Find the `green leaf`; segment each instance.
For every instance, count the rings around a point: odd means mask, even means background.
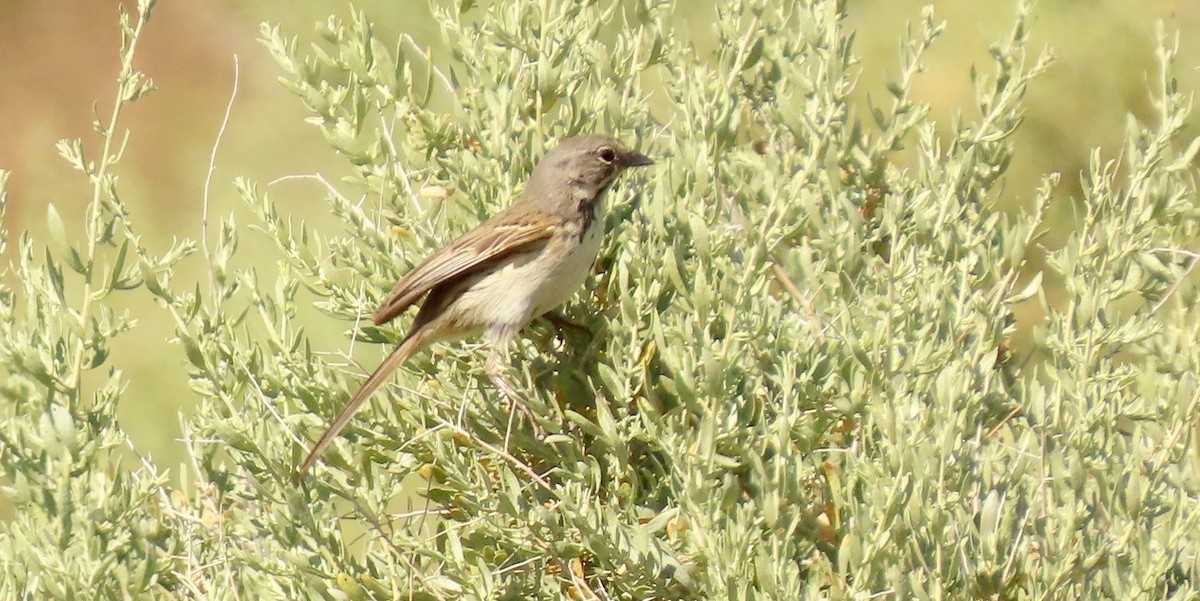
[[[1007,304],[1017,304],[1028,300],[1041,293],[1042,289],[1041,284],[1042,284],[1043,272],[1037,272],[1024,287],[1021,291],[1006,298],[1004,302]]]
[[[58,212],[53,203],[47,203],[46,207],[47,215],[47,230],[50,237],[55,254],[60,257],[68,257],[72,249],[68,241],[64,224]]]

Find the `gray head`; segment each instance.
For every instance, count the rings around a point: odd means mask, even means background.
[[[605,135],[583,135],[564,139],[540,160],[529,180],[522,200],[539,204],[549,209],[573,209],[585,203],[590,204],[596,202],[623,171],[631,167],[650,165],[654,162],[644,155],[629,149],[613,137]]]

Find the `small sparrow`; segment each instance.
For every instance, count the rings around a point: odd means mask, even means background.
[[[537,164],[522,195],[515,202],[469,232],[436,251],[401,278],[373,315],[374,324],[385,324],[424,298],[408,333],[381,365],[372,373],[309,452],[298,470],[304,475],[374,391],[409,357],[435,342],[484,334],[492,345],[485,371],[492,382],[512,403],[517,404],[515,389],[500,376],[498,361],[509,341],[529,322],[565,302],[582,284],[591,270],[600,245],[604,225],[602,200],[606,191],[625,169],[654,163],[607,135],[585,135],[564,139]]]

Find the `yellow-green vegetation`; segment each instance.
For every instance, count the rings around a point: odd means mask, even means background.
[[[1195,259],[1197,139],[1187,131],[1193,64],[1180,57],[1170,26],[1152,27],[1153,3],[1136,12],[1115,2],[996,6],[968,18],[961,4],[904,13],[903,3],[729,0],[681,14],[654,2],[435,3],[436,53],[401,28],[377,29],[370,9],[322,21],[308,45],[277,26],[263,27],[263,44],[341,166],[299,179],[285,194],[261,181],[236,180],[238,211],[208,207],[209,222],[163,244],[146,243],[148,225],[120,181],[127,109],[151,90],[137,66],[152,0],[123,22],[118,98],[100,106],[99,141],[62,141],[58,150],[90,190],[81,220],[45,204],[44,232],[0,238],[14,259],[0,289],[0,481],[13,512],[0,526],[0,598],[699,599],[829,598],[1182,599],[1200,596],[1200,454],[1192,438],[1200,410],[1195,294],[1187,283]],[[566,310],[588,333],[536,323],[514,349],[507,374],[536,416],[536,426],[508,416],[472,345],[443,345],[409,363],[335,443],[309,478],[296,479],[296,463],[363,374],[350,352],[373,363],[406,324],[373,327],[363,318],[401,272],[514,197],[536,159],[559,137],[609,131],[660,161],[620,186],[610,199],[609,233],[583,303]],[[185,364],[182,468],[145,455],[120,425],[117,411],[155,425],[175,421],[176,399],[131,398],[132,378],[111,349],[132,338],[146,355]],[[1060,75],[1041,38],[1070,40],[1073,29],[1095,38],[1091,53],[1054,44],[1072,76]],[[122,308],[152,311],[174,334],[147,329]]]

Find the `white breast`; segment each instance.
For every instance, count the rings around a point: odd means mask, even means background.
[[[562,304],[578,291],[590,273],[601,243],[603,228],[603,223],[599,217],[582,239],[568,253],[566,258],[536,292],[534,305],[530,318],[539,316]]]
[[[460,323],[471,322],[482,328],[503,324],[510,324],[518,329],[536,317],[562,304],[578,290],[589,275],[601,242],[603,223],[597,221],[581,241],[573,236],[561,239],[553,239],[537,253],[521,253],[510,258],[494,271],[480,275],[454,304]]]

